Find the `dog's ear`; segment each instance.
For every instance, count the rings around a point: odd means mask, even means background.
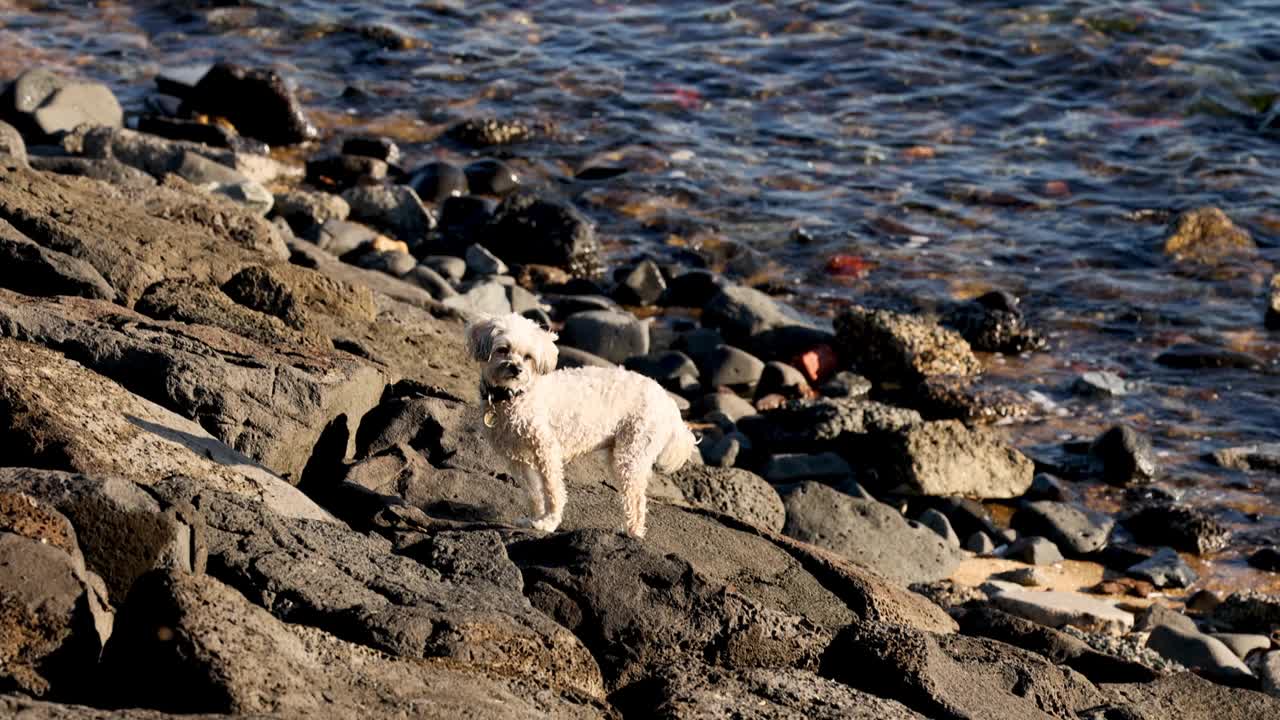
[[[466,346],[468,354],[475,360],[481,362],[487,362],[491,357],[497,329],[493,320],[486,317],[486,319],[475,321],[466,328]]]
[[[559,352],[555,342],[557,336],[553,333],[545,333],[544,342],[540,343],[534,358],[535,369],[541,374],[545,374],[553,372],[557,366]]]

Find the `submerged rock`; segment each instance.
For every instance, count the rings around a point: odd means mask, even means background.
[[[835,320],[838,348],[842,355],[853,359],[857,369],[873,379],[912,383],[937,375],[969,376],[979,374],[983,369],[967,342],[957,333],[921,317],[883,310],[876,310],[855,306],[838,315]]]
[[[564,268],[577,277],[593,277],[600,274],[603,267],[594,227],[577,209],[564,202],[543,198],[531,193],[523,192],[509,196],[499,204],[491,222],[483,231],[482,244],[509,264],[544,264]]]
[[[1253,251],[1256,246],[1249,232],[1239,227],[1221,210],[1215,207],[1202,207],[1182,212],[1171,224],[1164,242],[1164,252],[1180,259],[1188,259],[1205,263],[1217,263],[1229,257]]]
[[[1101,434],[1089,448],[1090,454],[1100,469],[1103,480],[1109,484],[1122,486],[1151,483],[1157,478],[1159,470],[1158,461],[1150,440],[1147,436],[1126,425],[1118,425]]]
[[[1202,555],[1225,549],[1231,537],[1230,531],[1224,527],[1207,511],[1200,508],[1174,503],[1154,503],[1141,508],[1122,517],[1121,522],[1134,536],[1138,541],[1151,545],[1167,545],[1179,551]]]

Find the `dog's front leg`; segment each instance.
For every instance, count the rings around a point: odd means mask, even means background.
[[[551,532],[558,528],[562,521],[567,495],[564,479],[562,451],[558,443],[547,437],[545,442],[540,442],[535,450],[535,463],[536,473],[541,476],[542,483],[541,494],[546,503],[543,513],[532,523],[535,529]]]
[[[521,464],[519,470],[529,496],[531,512],[529,526],[532,526],[532,521],[541,518],[547,513],[546,502],[546,496],[542,476],[531,464]]]

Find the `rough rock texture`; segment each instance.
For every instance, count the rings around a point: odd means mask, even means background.
[[[1122,635],[1134,626],[1133,616],[1109,602],[1089,595],[1065,591],[1008,591],[999,593],[993,597],[994,604],[1006,612],[1052,628],[1059,628],[1069,625],[1085,631],[1114,635]]]
[[[1190,673],[1180,673],[1146,684],[1116,684],[1102,685],[1101,689],[1109,699],[1097,708],[1106,717],[1135,718],[1141,720],[1160,720],[1164,718],[1177,718],[1181,720],[1260,720],[1280,717],[1280,700],[1255,691],[1226,687],[1200,678]]]
[[[18,76],[8,87],[0,98],[0,116],[10,121],[21,131],[37,140],[50,140],[60,133],[72,130],[81,125],[95,125],[119,127],[123,121],[123,110],[110,89],[103,84],[79,82],[61,76],[42,68],[33,68]]]
[[[283,260],[285,250],[274,227],[228,201],[209,197],[194,198],[173,188],[159,187],[133,198],[97,181],[0,166],[0,217],[42,247],[88,262],[105,278],[124,303],[131,306],[147,287],[163,278],[223,281],[244,263]]]
[[[785,669],[761,669],[729,670],[713,667],[694,668],[687,670],[672,670],[638,683],[617,694],[614,700],[630,716],[669,720],[923,720],[924,716],[895,701],[885,699],[803,670]]]
[[[24,167],[28,165],[28,157],[25,142],[20,132],[7,122],[0,120],[0,161],[11,163]]]
[[[774,452],[797,452],[816,453],[826,451],[848,450],[860,441],[874,443],[879,435],[922,422],[920,416],[916,411],[857,398],[820,398],[813,400],[797,400],[763,413],[759,417],[740,424],[740,428],[757,444]]]
[[[1280,473],[1280,443],[1262,443],[1260,444],[1220,449],[1214,452],[1211,457],[1215,462],[1223,467],[1240,470],[1265,471],[1276,473]]]
[[[985,429],[970,429],[956,421],[934,421],[909,426],[896,433],[886,436],[879,445],[883,454],[874,460],[881,482],[890,486],[901,486],[911,493],[936,496],[964,496],[984,498],[1009,498],[1021,496],[1030,487],[1034,474],[1034,463],[1020,452],[1006,445],[998,436]]]
[[[775,532],[781,532],[787,513],[776,490],[760,477],[748,471],[735,468],[718,468],[687,462],[683,467],[670,476],[671,482],[680,489],[688,504],[729,515],[739,520]]]
[[[0,445],[5,448],[5,464],[82,473],[93,476],[119,476],[147,486],[173,474],[196,478],[205,485],[261,499],[275,511],[287,516],[326,519],[331,516],[299,491],[248,458],[223,444],[195,423],[128,392],[123,387],[48,349],[0,338]]]
[[[211,434],[280,474],[298,481],[322,439],[329,444],[349,443],[359,418],[379,400],[385,381],[383,374],[371,366],[339,354],[314,352],[305,357],[278,351],[211,327],[153,321],[109,303],[68,298],[37,300],[0,291],[0,334],[43,343],[153,401],[199,421]]]
[[[602,267],[599,244],[596,238],[594,226],[575,208],[565,203],[541,198],[531,193],[519,192],[506,198],[498,207],[492,220],[483,232],[483,244],[496,255],[509,264],[539,264],[560,267],[579,277],[592,277],[600,274]]]
[[[1169,233],[1164,242],[1164,252],[1175,257],[1209,263],[1219,262],[1225,258],[1254,250],[1256,246],[1248,231],[1236,226],[1223,211],[1215,207],[1203,207],[1183,212],[1170,224]]]
[[[786,524],[783,531],[788,536],[826,548],[903,584],[932,581],[948,577],[958,566],[963,556],[960,550],[926,527],[909,521],[894,509],[879,502],[856,499],[816,482],[804,482],[782,493],[786,511]]]
[[[1067,554],[1079,556],[1097,551],[1104,547],[1115,524],[1114,518],[1066,503],[1045,500],[1026,503],[1018,510],[1012,521],[1012,527],[1025,534],[1045,536]]]
[[[184,107],[189,112],[197,112],[225,118],[233,124],[240,134],[272,144],[291,145],[318,137],[318,130],[308,119],[291,91],[280,76],[272,70],[246,68],[224,61],[215,65],[200,79],[187,98]]]
[[[730,668],[814,667],[830,636],[820,625],[786,612],[766,607],[746,596],[702,576],[686,560],[660,553],[629,537],[587,529],[514,544],[509,551],[524,575],[525,592],[535,606],[575,632],[599,660],[608,686],[611,690],[635,681],[664,664],[696,658]]]
[[[883,310],[873,310],[856,306],[836,316],[837,348],[841,354],[853,360],[857,370],[874,380],[891,380],[910,383],[936,375],[970,376],[981,373],[982,366],[972,352],[968,343],[957,333],[922,317]]]
[[[703,310],[702,321],[708,327],[718,329],[729,342],[742,342],[772,330],[792,326],[807,326],[807,322],[798,313],[761,291],[741,286],[730,286],[719,291],[706,302]]]
[[[169,480],[156,487],[165,500],[188,502],[205,515],[210,572],[286,622],[303,622],[348,640],[405,658],[452,658],[487,671],[517,673],[597,697],[602,687],[597,663],[572,635],[531,608],[520,592],[519,572],[509,563],[497,534],[478,532],[456,534],[438,533],[406,551],[421,563],[393,553],[389,541],[355,532],[336,524],[283,518],[252,501],[225,493],[211,492],[184,480]]]
[[[301,332],[297,327],[305,327],[305,322],[287,322],[285,318],[293,319],[289,314],[278,314],[247,307],[231,297],[228,292],[211,284],[166,280],[150,286],[134,307],[138,312],[158,320],[170,320],[216,327],[266,346],[301,350],[305,349],[320,353],[333,351],[332,342],[316,333]],[[228,286],[246,272],[242,272],[229,281]]]
[[[557,692],[533,679],[487,677],[480,673],[392,657],[312,628],[285,624],[231,588],[207,576],[155,573],[141,579],[126,603],[104,658],[115,701],[123,705],[149,707],[176,712],[274,713],[289,716],[309,715],[390,717],[413,713],[446,714],[451,717],[590,718],[606,714],[601,704],[585,696]]]
[[[822,672],[856,688],[897,700],[927,717],[950,720],[981,718],[991,720],[1020,720],[1053,718],[1076,720],[1076,711],[1098,705],[1102,697],[1095,687],[1075,671],[1054,664],[1039,655],[986,639],[957,635],[941,636],[892,625],[868,623],[848,628],[838,636],[827,653]]]
[[[1219,627],[1237,632],[1247,632],[1270,633],[1273,628],[1280,627],[1280,595],[1271,594],[1250,590],[1245,590],[1232,593],[1211,611],[1211,620]]]
[[[1201,555],[1218,551],[1226,547],[1232,534],[1207,511],[1201,508],[1175,503],[1155,503],[1140,508],[1122,517],[1121,522],[1139,542],[1154,545],[1167,545],[1177,550]]]
[[[59,251],[44,248],[28,238],[6,221],[0,219],[0,286],[26,295],[73,295],[95,299],[114,300],[117,294],[95,268],[86,262]]]

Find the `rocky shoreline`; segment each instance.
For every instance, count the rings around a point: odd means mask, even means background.
[[[129,121],[107,88],[33,70],[14,80],[0,99],[0,487],[0,711],[23,717],[161,717],[167,713],[265,716],[1067,718],[1280,718],[1280,597],[1242,590],[1225,598],[1196,588],[1191,558],[1220,551],[1231,539],[1216,519],[1164,486],[1150,441],[1131,427],[1100,428],[1096,439],[1028,457],[1003,439],[999,426],[1030,414],[1030,401],[984,383],[987,354],[1037,352],[1045,344],[1008,293],[994,292],[926,316],[855,305],[823,325],[772,296],[707,270],[694,252],[661,250],[614,267],[589,218],[554,187],[527,187],[503,160],[479,155],[546,131],[499,118],[462,122],[442,140],[478,150],[474,163],[403,168],[394,141],[359,136],[319,151],[316,128],[277,74],[222,63],[196,78],[162,77],[152,107]],[[552,536],[513,528],[525,498],[476,434],[476,371],[461,352],[461,324],[475,314],[517,311],[558,330],[564,365],[621,365],[656,379],[676,397],[702,436],[700,460],[655,483],[649,537],[641,543],[619,534],[621,511],[594,460],[571,467],[569,515]],[[1218,210],[1188,212],[1170,229],[1169,253],[1208,259],[1253,243]],[[1276,470],[1280,450],[1264,445],[1219,452],[1221,466]],[[1123,487],[1126,509],[1110,516],[1080,502],[1087,487]],[[1166,364],[1248,362],[1179,345]],[[1090,372],[1079,381],[1080,393],[1124,392],[1119,379]],[[304,143],[305,165],[277,159],[267,147]],[[619,168],[582,170],[577,182],[607,182]],[[1264,547],[1253,562],[1280,568]]]

